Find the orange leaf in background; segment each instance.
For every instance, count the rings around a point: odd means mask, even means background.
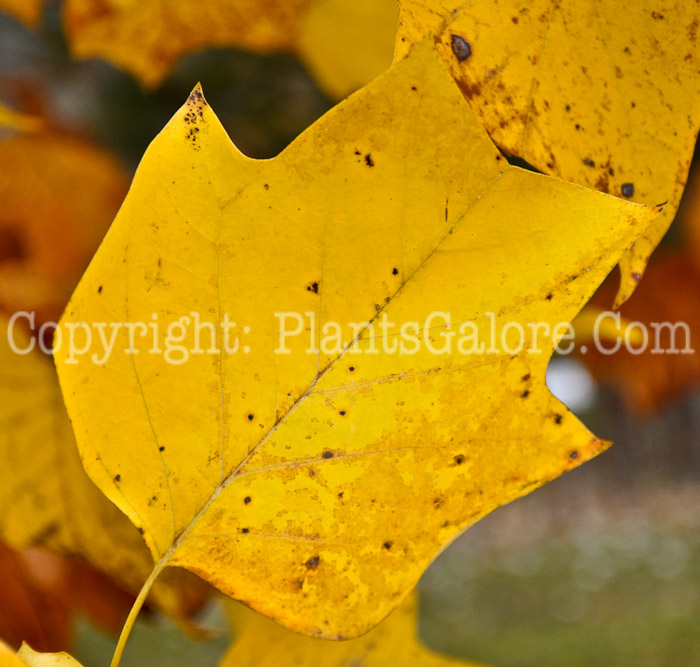
[[[0,0],[0,10],[8,13],[30,26],[34,26],[39,23],[43,6],[45,0]]]
[[[81,139],[51,130],[40,131],[8,132],[0,135],[0,160],[5,167],[0,173],[0,309],[10,314],[20,310],[36,311],[38,323],[58,319],[67,300],[114,216],[128,188],[128,175],[116,160],[105,151]]]
[[[591,346],[583,358],[595,377],[618,388],[630,410],[642,414],[650,414],[692,387],[700,386],[700,354],[664,354],[652,353],[654,345],[654,330],[650,327],[648,349],[639,355],[626,350],[624,345],[614,354],[604,355]],[[700,312],[698,294],[700,283],[700,258],[678,253],[654,255],[648,267],[646,279],[620,310],[622,317],[632,322],[636,321],[645,324],[665,322],[686,322],[690,331],[690,348],[696,348],[700,337]],[[595,296],[593,302],[605,308],[610,304],[615,292],[614,281],[609,279]],[[664,350],[672,348],[669,328],[661,328],[659,332],[659,348]],[[675,335],[675,348],[682,350],[686,347],[687,336],[680,328]],[[616,343],[612,341],[603,344],[606,349],[612,349]],[[633,343],[630,348],[637,349],[638,345]]]
[[[683,393],[700,386],[700,356],[697,352],[700,339],[700,189],[700,176],[696,175],[689,182],[686,199],[676,224],[681,224],[685,242],[682,250],[661,252],[651,258],[645,279],[631,298],[619,311],[625,320],[641,322],[648,327],[649,337],[647,350],[641,354],[633,354],[626,350],[624,344],[616,354],[604,355],[589,345],[589,353],[582,358],[597,378],[618,388],[630,410],[640,414],[648,415],[660,409]],[[614,281],[608,279],[594,297],[592,303],[607,309],[615,292]],[[660,327],[656,346],[654,329],[650,323],[687,323],[689,334],[677,327],[674,342],[669,327]],[[681,349],[695,349],[696,353],[656,353],[660,350]],[[609,350],[615,343],[606,341],[604,347]],[[637,349],[641,343],[631,343],[632,350]],[[634,333],[642,333],[638,328],[633,328]]]

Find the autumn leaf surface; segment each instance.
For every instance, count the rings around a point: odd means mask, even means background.
[[[350,665],[362,665],[368,667],[390,667],[394,665],[409,665],[413,667],[478,667],[476,663],[444,657],[426,650],[417,639],[417,612],[415,595],[410,595],[395,611],[376,628],[362,638],[341,642],[332,642],[306,637],[285,629],[239,604],[230,603],[229,612],[234,632],[234,643],[220,663],[218,667],[276,667],[281,664],[292,664],[298,667],[344,667]]]
[[[0,538],[15,548],[42,547],[61,554],[80,556],[101,571],[107,573],[129,590],[137,592],[151,569],[151,560],[140,535],[123,514],[105,498],[84,472],[51,362],[35,351],[24,356],[12,351],[7,335],[9,320],[0,315],[0,425]],[[171,616],[184,619],[201,604],[202,594],[195,582],[169,577],[154,589],[152,602]],[[30,340],[18,324],[11,332],[12,342],[20,349],[26,349]]]
[[[390,66],[397,19],[397,7],[393,0],[180,0],[142,0],[137,3],[125,3],[120,0],[65,0],[63,10],[64,24],[74,54],[80,57],[103,57],[128,71],[147,86],[158,85],[182,54],[206,48],[229,46],[261,53],[294,52],[304,61],[324,89],[333,96],[341,97],[356,89]]]
[[[198,88],[147,150],[125,202],[72,299],[60,326],[65,336],[76,323],[162,323],[158,335],[130,336],[124,327],[115,330],[113,353],[105,359],[97,335],[79,360],[64,346],[55,359],[87,473],[143,532],[158,566],[177,565],[194,571],[224,591],[294,630],[327,638],[356,637],[373,627],[398,605],[439,551],[481,516],[594,456],[605,447],[551,396],[543,382],[552,342],[543,342],[543,354],[434,354],[425,344],[413,355],[369,350],[375,343],[396,338],[350,325],[385,318],[440,344],[446,329],[427,319],[434,310],[450,313],[453,326],[473,322],[481,341],[488,340],[492,317],[499,331],[508,321],[555,323],[572,319],[623,252],[645,228],[657,211],[510,166],[483,132],[429,41],[423,42],[385,74],[324,116],[274,159],[259,162],[237,152]],[[211,333],[201,332],[200,353],[180,364],[148,351],[167,347],[166,325],[196,312],[203,320],[236,322],[241,339],[237,354],[210,348]],[[312,313],[316,327],[286,341],[290,354],[277,354],[280,312]],[[316,347],[323,324],[336,322],[345,345],[342,352]],[[198,346],[190,327],[180,341],[186,350]]]
[[[433,34],[440,52],[472,108],[494,141],[508,153],[521,157],[543,172],[647,205],[668,202],[663,212],[621,260],[621,284],[615,301],[620,305],[632,294],[646,267],[647,261],[672,222],[683,192],[700,124],[700,51],[698,41],[700,6],[695,2],[671,2],[663,0],[609,0],[590,2],[547,0],[505,2],[448,0],[433,3],[422,0],[402,0],[397,48],[397,58],[425,34]]]

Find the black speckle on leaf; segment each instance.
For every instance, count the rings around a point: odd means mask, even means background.
[[[310,291],[316,294],[320,293],[319,292],[319,281],[315,281],[306,287],[307,291]]]
[[[547,301],[552,300],[553,296],[553,295],[551,292],[547,294],[546,299]]]
[[[242,528],[241,532],[244,534],[248,534],[249,533],[249,529],[247,528]]]
[[[523,382],[527,382],[531,378],[531,374],[530,373],[526,373],[528,374],[523,375],[521,379]]]
[[[590,158],[586,158],[584,159],[583,160],[583,164],[589,167],[595,167],[595,162]]]
[[[248,414],[247,417],[248,420],[251,421],[254,419],[254,415],[252,414]]]
[[[139,527],[138,530],[141,535],[142,535],[146,532],[145,531],[143,527]]]
[[[368,167],[373,167],[376,165],[375,164],[372,158],[371,154],[367,153],[364,157],[365,162]]]
[[[575,450],[574,450],[569,455],[571,459],[577,459],[578,457],[578,452]]]
[[[451,34],[451,47],[454,54],[460,62],[467,60],[472,54],[472,50],[470,45],[462,36],[455,34]]]
[[[102,293],[103,287],[101,284],[98,288],[97,293],[100,294]]]
[[[308,559],[305,563],[306,568],[311,570],[312,569],[316,569],[320,561],[320,556],[316,555]]]
[[[563,417],[561,414],[557,413],[555,413],[555,419],[554,417],[555,424],[560,425],[562,422]]]
[[[332,451],[328,450],[327,450],[322,453],[322,458],[327,459],[333,458],[334,457],[334,453]]]
[[[118,482],[121,480],[121,476],[120,474],[116,474],[114,478],[115,481]]]
[[[521,395],[521,398],[525,399],[526,398],[529,396],[530,392],[529,390],[525,390]]]
[[[251,502],[251,498],[250,496],[246,496],[244,499],[244,502],[246,505],[250,503]]]
[[[354,372],[355,371],[355,367],[354,366],[350,366],[349,369],[350,372]]]
[[[398,273],[399,273],[397,268],[393,268],[392,271],[392,275],[398,275]]]
[[[633,183],[624,183],[621,187],[621,192],[624,197],[629,198],[633,196],[635,191]]]
[[[166,449],[165,448],[164,446],[159,446],[159,451],[162,452]]]
[[[455,465],[460,465],[464,462],[465,458],[463,454],[459,454],[454,457],[454,462],[457,464]]]
[[[342,416],[345,416],[346,415],[346,411],[345,410],[341,410],[340,412],[339,410],[339,414]]]
[[[387,550],[389,550],[392,548],[393,544],[393,542],[388,540],[383,543],[383,548]]]

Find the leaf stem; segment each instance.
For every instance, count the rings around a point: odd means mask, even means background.
[[[167,564],[170,553],[169,551],[155,564],[153,569],[144,583],[136,599],[122,628],[110,665],[110,667],[118,667],[122,658],[123,652],[136,620],[144,603],[154,584],[160,574]]]

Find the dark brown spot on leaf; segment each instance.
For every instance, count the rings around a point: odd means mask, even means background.
[[[624,197],[629,198],[633,196],[635,191],[633,183],[624,183],[621,187],[621,192]]]
[[[308,559],[305,563],[306,568],[311,570],[311,569],[315,570],[317,567],[320,561],[320,556],[316,555]]]
[[[369,155],[369,153],[364,156],[365,162],[368,167],[373,167],[376,165],[375,164],[370,153]]]
[[[460,62],[467,60],[472,54],[472,50],[470,45],[462,36],[455,34],[451,34],[451,47],[454,54]]]

